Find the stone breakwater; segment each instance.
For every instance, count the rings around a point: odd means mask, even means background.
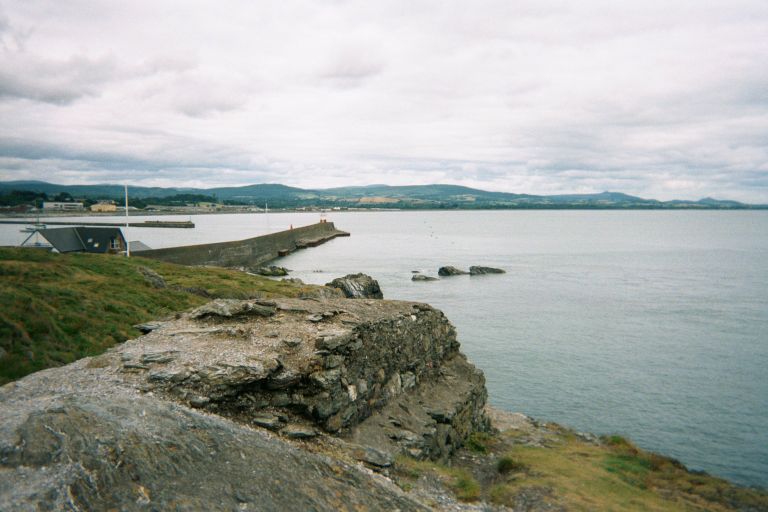
[[[281,299],[244,301],[220,300],[153,326],[152,331],[98,356],[34,374],[0,389],[0,509],[68,508],[175,509],[306,510],[384,509],[419,510],[423,508],[384,478],[378,479],[348,459],[363,460],[368,467],[385,468],[399,452],[420,458],[445,459],[474,431],[490,428],[484,410],[486,395],[483,376],[460,352],[454,329],[442,313],[425,304],[377,300],[347,300]],[[325,440],[349,456],[335,459],[296,447]]]
[[[320,223],[238,241],[206,244],[141,251],[140,256],[185,265],[203,265],[245,269],[258,269],[262,264],[303,248],[316,246],[338,237],[349,236],[349,233],[336,229],[332,222],[320,222]]]

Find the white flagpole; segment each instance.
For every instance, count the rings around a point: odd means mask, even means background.
[[[128,188],[126,183],[125,186],[125,232],[126,254],[127,257],[130,257],[130,244],[128,240],[129,221],[128,204]]]

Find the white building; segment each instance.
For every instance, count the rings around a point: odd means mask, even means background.
[[[79,202],[49,202],[45,201],[47,202],[43,202],[43,210],[69,211],[79,211],[84,209],[83,203]]]

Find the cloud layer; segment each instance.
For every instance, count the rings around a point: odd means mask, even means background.
[[[763,0],[644,2],[582,1],[385,2],[325,1],[238,2],[163,1],[100,2],[89,0],[10,0],[0,5],[0,179],[39,179],[63,183],[127,182],[141,185],[209,186],[275,182],[307,187],[379,183],[399,184],[452,183],[520,193],[596,192],[614,190],[660,199],[714,197],[768,203],[768,4]]]

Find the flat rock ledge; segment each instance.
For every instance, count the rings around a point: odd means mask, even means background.
[[[37,373],[0,388],[0,510],[66,509],[177,510],[218,509],[237,510],[423,510],[423,506],[387,480],[368,471],[388,467],[398,453],[437,460],[446,459],[472,432],[490,428],[484,409],[487,396],[483,376],[460,352],[454,329],[442,313],[425,304],[378,300],[318,299],[283,299],[272,301],[216,301],[170,321],[154,323],[145,335],[115,347],[103,355]],[[355,464],[301,448],[322,438],[334,439],[360,463]]]

